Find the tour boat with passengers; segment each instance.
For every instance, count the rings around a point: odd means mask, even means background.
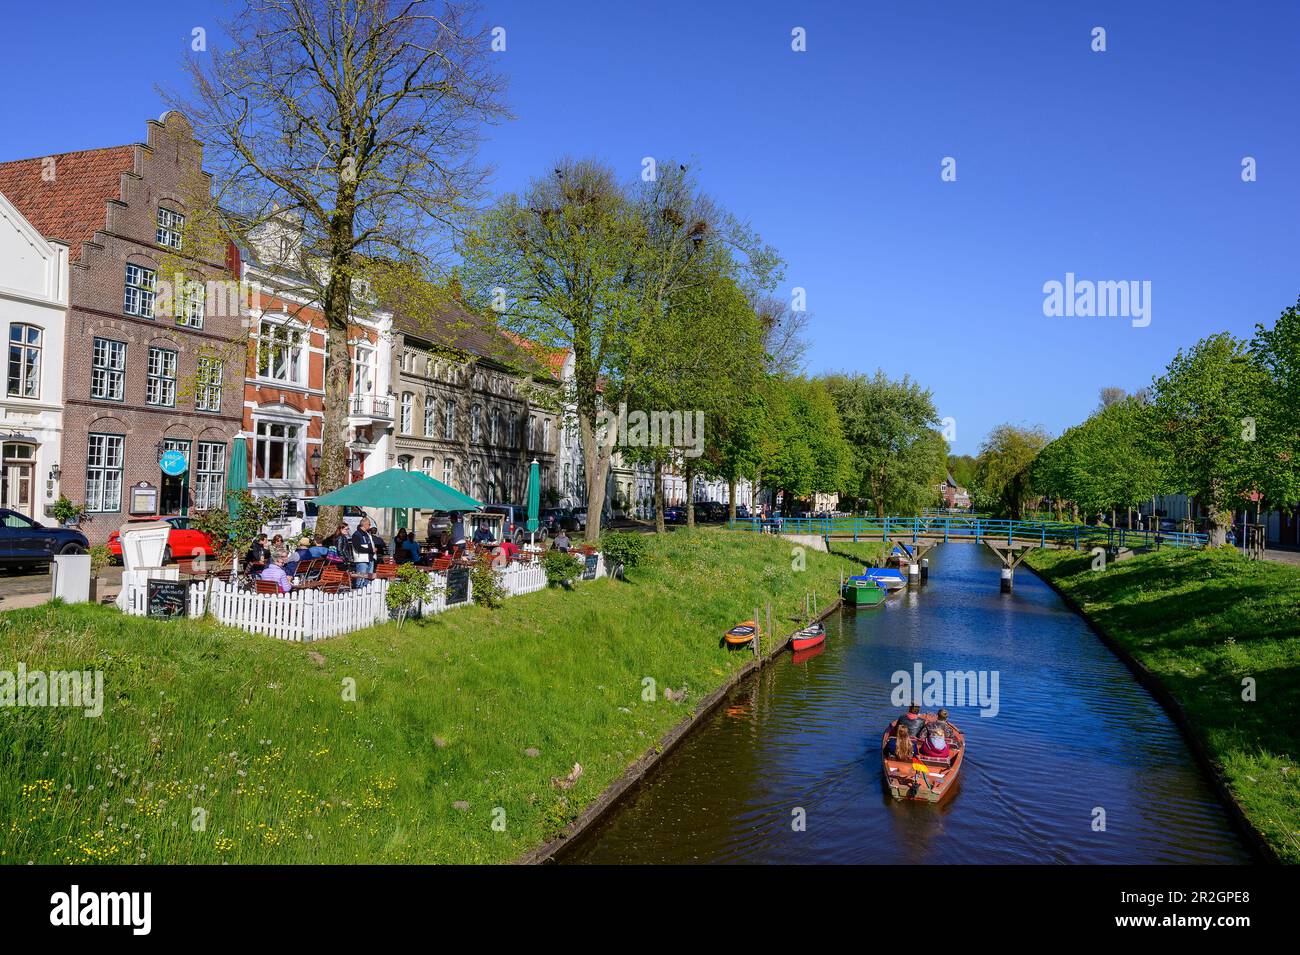
[[[882,757],[884,778],[893,798],[933,802],[942,800],[955,785],[963,761],[965,749],[964,734],[949,721],[948,725],[956,737],[948,741],[949,757],[935,758],[920,754],[919,750],[913,754],[891,753],[890,744],[894,740],[897,723],[896,719],[886,728],[882,740]],[[934,713],[921,713],[921,717],[929,724],[938,719]]]

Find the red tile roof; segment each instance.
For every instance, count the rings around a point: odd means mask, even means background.
[[[59,240],[69,245],[69,260],[75,262],[80,258],[83,242],[90,241],[96,231],[104,229],[106,224],[106,202],[121,198],[121,175],[134,169],[135,146],[127,145],[0,163],[0,190],[45,237]],[[48,158],[54,159],[54,180],[46,181],[42,176]]]

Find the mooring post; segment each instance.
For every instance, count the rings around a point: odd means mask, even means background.
[[[920,579],[920,573],[918,564],[914,561],[909,561],[907,570],[909,586],[918,586]]]
[[[920,577],[923,582],[928,580],[929,565],[928,558],[923,558],[920,562]]]
[[[1013,584],[1013,572],[1012,568],[1008,566],[1004,566],[1001,571],[1000,590],[1001,593],[1011,593]]]

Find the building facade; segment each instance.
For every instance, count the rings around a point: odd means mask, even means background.
[[[61,445],[63,426],[63,378],[66,312],[68,305],[68,245],[46,239],[4,195],[0,193],[0,324],[9,346],[5,390],[0,397],[0,507],[14,510],[40,522],[48,518],[57,497],[61,470]]]
[[[564,361],[561,353],[521,345],[492,330],[488,324],[452,307],[447,314],[417,318],[398,314],[393,318],[392,375],[396,418],[391,465],[408,470],[419,471],[483,502],[525,505],[530,463],[538,461],[543,505],[558,496],[557,473],[561,445],[559,400]],[[394,514],[394,526],[412,525],[422,533],[429,514]]]
[[[45,237],[68,245],[70,265],[66,336],[68,359],[62,368],[65,411],[58,491],[88,509],[83,528],[92,543],[103,541],[131,515],[182,514],[223,504],[229,445],[242,426],[244,315],[228,243],[192,242],[186,236],[187,197],[210,188],[210,176],[202,170],[202,148],[183,114],[171,112],[147,124],[145,142],[0,164],[0,189]],[[165,474],[160,464],[166,451],[180,451],[186,465],[181,473]]]

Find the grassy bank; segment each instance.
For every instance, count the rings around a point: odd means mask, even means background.
[[[103,670],[104,715],[86,719],[80,710],[29,706],[0,709],[0,862],[176,862],[180,863],[499,862],[513,859],[559,831],[751,655],[718,648],[721,633],[768,599],[779,621],[802,609],[806,590],[831,598],[844,561],[808,551],[805,572],[794,572],[790,543],[765,535],[681,531],[651,539],[651,561],[622,581],[603,580],[511,599],[495,613],[475,607],[302,647],[195,621],[167,623],[125,617],[108,608],[51,606],[0,614],[0,670]],[[565,789],[576,763],[582,774]]]
[[[1110,564],[1104,572],[1091,570],[1092,556],[1068,551],[1035,552],[1026,561],[1075,600],[1101,629],[1147,667],[1180,704],[1250,820],[1285,862],[1300,862],[1300,679],[1300,571],[1284,564],[1248,561],[1229,550],[1191,552],[1165,551]],[[1243,680],[1254,679],[1256,702],[1243,701]]]

